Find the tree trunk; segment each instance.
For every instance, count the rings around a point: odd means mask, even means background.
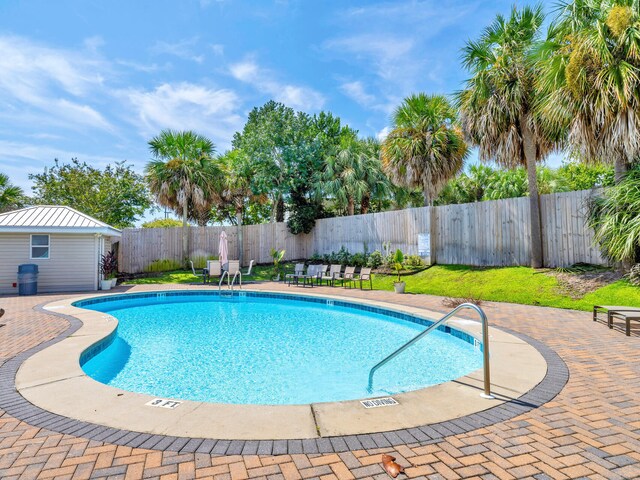
[[[187,224],[188,218],[188,205],[186,200],[183,205],[183,216],[182,239],[183,261],[185,268],[189,268],[188,257],[188,222]]]
[[[521,130],[523,138],[523,146],[526,163],[529,191],[530,213],[531,247],[531,264],[532,268],[543,268],[543,262],[542,238],[541,221],[540,204],[536,170],[536,146],[533,134],[525,117],[521,122]]]
[[[620,156],[615,159],[614,164],[614,175],[615,183],[618,184],[624,179],[627,173],[629,165],[623,157]]]
[[[424,206],[430,206],[432,205],[432,201],[428,192],[427,188],[425,187],[423,190]]]
[[[353,216],[355,211],[355,203],[353,198],[349,196],[348,201],[347,209],[347,213],[349,216]]]
[[[284,201],[282,197],[282,195],[279,195],[277,200],[276,207],[276,222],[284,222]]]
[[[243,216],[242,207],[236,207],[236,217],[237,227],[238,249],[238,257],[240,266],[243,266],[243,250],[244,252],[243,243]]]
[[[368,195],[364,195],[361,201],[361,214],[366,214],[369,212],[370,206],[370,196]]]

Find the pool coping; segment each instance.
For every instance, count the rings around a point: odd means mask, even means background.
[[[70,327],[56,338],[35,347],[13,358],[0,367],[0,376],[4,381],[0,387],[0,406],[13,416],[45,428],[121,445],[187,452],[195,451],[215,454],[250,453],[272,454],[281,453],[319,453],[362,448],[373,448],[404,443],[429,443],[445,436],[472,430],[511,418],[549,401],[560,391],[568,379],[568,370],[558,355],[543,344],[516,332],[508,332],[504,329],[492,329],[492,334],[507,333],[534,347],[546,362],[545,374],[531,389],[500,404],[484,403],[485,408],[475,412],[440,421],[403,428],[383,428],[374,433],[355,432],[348,434],[333,433],[328,428],[323,436],[282,439],[277,435],[240,439],[220,439],[155,433],[113,427],[50,412],[30,403],[15,390],[4,387],[14,383],[19,367],[31,356],[65,339],[90,341],[92,331],[82,333],[82,323],[78,318],[62,313],[59,309],[49,310],[39,306],[44,312],[65,317],[70,323]],[[374,301],[363,301],[346,297],[323,294],[321,298],[336,298],[349,303],[377,304],[387,309],[422,314],[442,315],[425,310]],[[395,407],[373,409],[392,417]],[[338,407],[350,417],[354,416],[344,404],[350,402],[337,402]],[[68,303],[97,296],[93,294],[62,301]],[[405,404],[404,396],[415,392],[393,396]],[[95,328],[84,318],[87,324],[84,328]],[[460,320],[468,328],[469,320]],[[438,386],[417,391],[423,393]],[[497,353],[492,343],[492,356]],[[106,316],[100,312],[92,312],[101,316]]]

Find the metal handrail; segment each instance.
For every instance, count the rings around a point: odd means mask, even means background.
[[[225,276],[226,274],[228,278],[229,276],[229,274],[227,270],[224,270],[221,276],[219,283],[219,290],[221,290],[221,287]]]
[[[458,306],[422,332],[397,349],[374,366],[369,373],[368,389],[371,393],[373,382],[373,375],[378,369],[412,345],[449,320],[454,314],[463,309],[471,309],[475,311],[479,314],[482,325],[483,368],[484,374],[484,391],[481,396],[488,399],[495,398],[491,395],[490,384],[489,340],[488,327],[488,321],[486,315],[482,309],[475,304],[465,303]]]
[[[230,287],[232,291],[233,289],[233,285],[235,284],[236,278],[239,278],[239,288],[242,288],[242,274],[240,270],[238,270],[234,275],[232,281],[231,279]]]

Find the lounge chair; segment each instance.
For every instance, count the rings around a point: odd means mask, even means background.
[[[599,313],[606,313],[607,317],[607,325],[611,330],[613,327],[613,320],[616,319],[623,320],[626,324],[626,336],[630,336],[631,330],[631,320],[640,321],[640,308],[623,306],[601,306],[595,305],[593,309],[593,320],[597,322]]]
[[[330,266],[329,273],[328,275],[324,273],[320,279],[320,282],[324,281],[323,280],[327,282],[327,285],[329,285],[333,286],[336,278],[340,276],[340,274],[342,267],[340,264],[335,264]]]
[[[192,272],[195,277],[202,278],[202,284],[206,284],[209,278],[208,268],[203,268],[201,272],[197,273],[192,260],[191,262],[190,260],[190,267],[191,265]]]
[[[220,278],[222,275],[222,269],[221,262],[218,260],[209,260],[211,261],[207,261],[207,266],[209,278],[208,277],[209,282],[211,282],[211,278]]]
[[[234,284],[237,277],[239,277],[239,287],[242,288],[242,274],[239,260],[229,260],[228,263],[227,275],[228,279],[228,285]]]
[[[249,276],[251,275],[252,268],[254,263],[254,260],[251,260],[249,264],[248,268],[244,275]]]
[[[347,266],[342,274],[335,279],[335,281],[340,281],[343,287],[345,287],[345,282],[350,285],[350,282],[354,280],[355,276],[355,267],[351,266]]]

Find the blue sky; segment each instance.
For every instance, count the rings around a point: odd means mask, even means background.
[[[466,74],[460,66],[459,53],[466,39],[475,38],[497,13],[508,13],[513,1],[458,1],[452,0],[377,2],[315,1],[149,0],[29,0],[2,0],[0,8],[0,170],[30,193],[29,173],[39,173],[56,158],[68,162],[73,156],[97,166],[128,159],[140,172],[149,158],[146,142],[163,128],[192,129],[211,137],[220,153],[229,148],[233,133],[242,127],[250,109],[272,99],[311,113],[328,109],[364,135],[383,135],[393,108],[408,94],[419,91],[450,94],[459,88]]]

